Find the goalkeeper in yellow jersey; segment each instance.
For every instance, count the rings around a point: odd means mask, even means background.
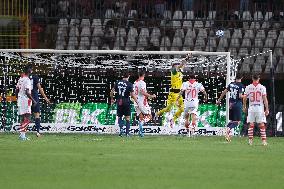
[[[183,80],[183,75],[181,71],[185,64],[192,55],[190,54],[188,54],[186,58],[181,60],[181,62],[179,63],[174,63],[172,64],[171,73],[171,86],[167,101],[167,106],[158,112],[156,113],[156,117],[160,116],[166,112],[169,112],[176,103],[178,108],[178,109],[170,123],[172,128],[175,122],[182,113],[184,109],[183,98],[179,98],[178,102],[177,103],[177,99],[179,95],[180,90],[182,86]]]

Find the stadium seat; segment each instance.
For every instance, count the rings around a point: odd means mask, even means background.
[[[242,63],[241,67],[240,72],[245,73],[250,73],[251,72],[250,69],[250,65],[246,63]]]
[[[250,28],[251,29],[260,29],[261,27],[260,22],[259,21],[255,21],[251,23]]]
[[[111,37],[115,37],[115,35],[114,28],[110,28],[109,27],[108,32],[104,31],[104,36]]]
[[[184,38],[185,36],[183,29],[177,29],[176,28],[174,37],[177,37]]]
[[[148,45],[148,41],[146,36],[141,36],[143,35],[139,36],[138,43],[137,42],[137,47],[147,47]]]
[[[186,34],[185,38],[196,38],[196,34],[194,30],[191,30],[189,29]]]
[[[192,11],[187,11],[184,18],[186,20],[194,20],[195,19],[194,12]]]
[[[278,63],[275,70],[276,73],[283,73],[284,72],[283,65],[283,64]]]
[[[181,21],[175,20],[172,21],[172,26],[175,28],[181,28]]]
[[[139,36],[143,36],[148,38],[149,36],[149,29],[144,27],[142,28],[141,28]]]
[[[173,46],[169,49],[172,51],[180,51],[180,48],[178,47]],[[175,56],[176,56],[176,55],[175,54]]]
[[[68,27],[68,20],[65,18],[61,18],[59,21],[58,26],[61,27]]]
[[[84,50],[89,49],[90,43],[89,37],[81,37],[79,48],[79,50]]]
[[[174,13],[173,18],[171,19],[176,20],[182,20],[183,18],[183,12],[179,10],[176,10]]]
[[[128,17],[129,18],[134,18],[135,16],[136,14],[137,16],[137,10],[129,10]]]
[[[238,55],[237,48],[231,48],[231,47],[227,50],[231,52],[231,56],[232,55],[236,57]]]
[[[231,35],[230,30],[224,30],[224,34],[222,38],[220,39],[225,38],[231,38]]]
[[[202,38],[197,38],[195,44],[196,47],[199,47],[204,48],[205,46],[205,40]]]
[[[56,47],[55,48],[59,50],[64,50],[65,48],[65,47],[62,43],[58,42],[56,42]]]
[[[213,25],[214,27],[214,21],[207,21],[209,20],[205,21],[205,26],[203,27],[208,28],[212,28]]]
[[[68,45],[67,49],[69,50],[73,50],[77,48],[75,47],[78,46],[78,40],[76,36],[72,36],[70,37],[69,38]]]
[[[99,50],[99,47],[97,46],[92,46],[91,44],[90,50]],[[91,56],[95,56],[97,55],[93,55]]]
[[[276,43],[275,47],[284,48],[284,38],[280,37],[279,37]]]
[[[209,47],[208,42],[205,48],[205,51],[208,52],[213,52],[214,50],[214,48],[210,45]]]
[[[69,35],[70,36],[79,36],[79,30],[77,26],[73,26],[70,28]]]
[[[61,36],[66,37],[67,35],[67,28],[63,27],[60,27],[59,29],[58,27],[57,36]]]
[[[101,44],[102,42],[100,37],[92,37],[91,47],[94,46],[98,47],[102,45]]]
[[[189,37],[186,37],[184,41],[184,42],[183,46],[188,48],[189,47],[194,47],[194,45],[193,38]]]
[[[251,20],[252,20],[252,19],[251,15],[249,11],[244,11],[242,15],[242,19],[245,20],[249,20],[247,21]]]
[[[273,13],[271,12],[266,12],[264,20],[267,21],[271,20],[270,19],[273,15]]]
[[[254,45],[254,46],[258,48],[262,48],[263,46],[263,39],[259,38],[255,38]]]
[[[157,37],[153,37],[150,39],[150,43],[154,44],[152,45],[155,46],[159,46],[160,44],[160,42],[158,38]]]
[[[247,30],[248,29],[250,28],[250,22],[244,22],[242,23],[243,25],[243,29]]]
[[[262,73],[262,68],[261,64],[256,62],[257,63],[253,64],[252,71],[254,73]]]
[[[114,44],[114,48],[115,50],[119,50],[125,46],[124,38],[121,36],[116,36],[115,43]]]
[[[245,48],[243,47],[239,49],[239,51],[238,56],[241,57],[249,56],[248,48]]]
[[[104,35],[104,30],[103,32],[102,27],[99,26],[94,28],[92,36],[99,37],[105,36]]]
[[[266,74],[270,73],[271,65],[268,61],[265,66],[264,74],[265,72]]]
[[[199,20],[195,20],[194,24],[194,28],[204,28],[204,26],[203,21]]]
[[[241,29],[235,29],[233,33],[232,38],[240,38],[238,39],[242,38],[243,34],[242,36],[242,32]]]
[[[263,20],[263,15],[261,11],[256,11],[254,14],[254,20]]]
[[[163,18],[166,19],[170,19],[171,21],[172,17],[172,12],[169,10],[165,10],[163,14]]]
[[[206,29],[200,28],[198,33],[197,37],[200,38],[206,39],[208,35]]]
[[[109,18],[109,19],[115,16],[114,10],[112,9],[107,9],[105,13],[105,18]]]
[[[69,25],[70,27],[73,26],[78,26],[80,23],[79,19],[72,18],[70,21]]]
[[[194,51],[203,51],[205,49],[203,47],[199,46],[195,46],[194,49]]]
[[[110,50],[110,48],[108,44],[103,44],[101,49],[104,50]]]
[[[268,48],[274,48],[274,40],[270,38],[267,38],[265,41],[265,42],[264,46]]]
[[[94,28],[98,26],[101,27],[102,25],[101,19],[93,19],[92,24],[92,26],[90,27]]]
[[[193,27],[192,22],[193,21],[185,20],[187,21],[183,21],[183,29],[191,29]]]
[[[208,19],[213,20],[216,18],[216,11],[209,11],[208,18]]]
[[[165,37],[162,37],[161,41],[160,46],[165,47],[170,47],[171,45],[171,44],[170,40],[168,36],[163,36]]]
[[[226,52],[226,49],[222,47],[217,46],[219,47],[217,47],[217,52]]]
[[[217,47],[216,38],[214,38],[210,37],[208,42],[207,45],[208,46],[215,48]]]
[[[90,37],[91,35],[90,27],[89,26],[85,26],[82,28],[81,35],[82,36]]]
[[[245,38],[253,39],[255,37],[254,32],[253,30],[249,29],[250,30],[246,30],[244,35],[244,39]]]
[[[90,20],[88,19],[82,19],[81,22],[80,26],[81,28],[86,27],[90,27]]]
[[[264,29],[268,29],[270,27],[270,23],[268,21],[264,21],[266,22],[263,22],[261,28]]]
[[[279,34],[279,38],[284,38],[284,30],[281,30]]]
[[[268,38],[276,39],[277,37],[277,31],[274,29],[270,30],[269,30],[267,35],[267,39]]]
[[[227,38],[221,38],[218,45],[218,48],[227,48],[228,46],[228,42]]]
[[[283,56],[283,48],[275,48],[274,51],[275,56],[279,57]]]
[[[126,47],[129,47],[133,49],[135,46],[136,48],[136,40],[134,36],[128,35],[128,38],[126,43]]]
[[[125,28],[118,28],[116,34],[116,36],[122,37],[126,37],[127,36]]]
[[[240,47],[240,42],[238,38],[232,38],[231,41],[230,47],[232,47],[236,48]]]
[[[252,48],[251,51],[250,55],[252,56],[260,53],[261,52],[260,48]]]
[[[242,42],[242,43],[241,47],[245,47],[250,48],[251,46],[251,40],[248,38],[244,38]]]
[[[128,36],[131,36],[136,38],[138,35],[137,29],[133,27],[130,27],[130,28],[128,32]]]
[[[181,37],[175,37],[173,38],[172,47],[182,47],[182,41]]]
[[[156,27],[155,26],[152,30],[151,34],[151,38],[156,37],[158,37],[158,39],[161,35],[160,29]]]
[[[265,31],[261,29],[262,30],[258,30],[256,34],[256,38],[265,39],[266,37]]]

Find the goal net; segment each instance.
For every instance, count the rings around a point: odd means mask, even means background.
[[[156,100],[149,101],[153,112],[157,112],[166,106],[166,102],[170,86],[170,70],[172,63],[181,61],[189,52],[193,55],[183,69],[183,81],[188,80],[189,73],[194,73],[197,77],[198,81],[203,84],[209,96],[208,102],[203,104],[202,99],[199,108],[199,114],[198,133],[202,135],[219,135],[223,134],[223,129],[226,124],[228,111],[228,104],[225,99],[221,106],[216,106],[216,100],[228,83],[234,79],[237,69],[237,62],[232,60],[229,52],[209,52],[187,51],[131,51],[109,50],[68,50],[18,49],[16,50],[1,50],[0,54],[1,76],[1,118],[2,116],[1,127],[5,130],[17,131],[19,124],[19,117],[17,114],[17,106],[15,94],[15,87],[21,73],[25,65],[29,64],[33,64],[33,74],[39,75],[41,84],[52,104],[48,105],[43,99],[40,100],[41,112],[41,132],[61,132],[114,133],[118,132],[118,127],[116,123],[116,107],[110,105],[109,93],[114,84],[121,76],[122,71],[128,69],[131,73],[130,82],[134,82],[137,78],[137,73],[142,70],[146,72],[145,82],[147,83],[147,90],[157,96]],[[150,121],[144,129],[145,134],[167,134],[170,132],[174,134],[181,134],[185,132],[183,114],[177,121],[176,125],[172,130],[169,126],[169,120],[173,115],[177,108],[173,106],[172,110],[159,119]],[[138,130],[134,108],[132,108],[131,125],[131,133],[138,133]],[[29,129],[31,131],[35,130],[34,124],[30,124]]]

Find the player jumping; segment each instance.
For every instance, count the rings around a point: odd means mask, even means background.
[[[185,128],[186,126],[188,132],[188,136],[194,135],[197,125],[198,107],[199,103],[198,94],[199,92],[203,92],[205,103],[207,100],[207,94],[205,90],[205,89],[201,83],[197,82],[194,75],[190,75],[189,77],[189,81],[183,82],[179,95],[177,99],[177,103],[179,103],[179,99],[181,99],[183,93],[185,93],[185,98],[184,102],[185,106],[184,110],[185,122]],[[189,118],[191,118],[192,123],[190,128],[190,125]]]
[[[123,75],[123,79],[116,82],[114,87],[111,91],[110,95],[111,99],[111,103],[113,104],[115,100],[114,99],[114,93],[116,93],[117,113],[118,119],[118,123],[120,128],[120,132],[119,136],[122,136],[123,132],[123,127],[124,123],[123,120],[123,116],[124,116],[126,123],[126,136],[129,136],[130,125],[131,105],[130,100],[130,96],[135,100],[133,101],[137,102],[137,99],[133,91],[133,84],[128,81],[130,76],[131,75],[127,72],[126,71]]]
[[[20,128],[20,134],[19,139],[22,140],[29,140],[29,138],[27,138],[25,134],[27,130],[27,126],[28,126],[30,122],[31,108],[32,104],[35,105],[36,105],[37,102],[34,100],[31,94],[31,82],[29,78],[29,76],[31,72],[31,70],[29,66],[27,66],[27,68],[26,66],[23,74],[22,74],[20,79],[18,81],[16,88],[16,92],[18,108],[18,113],[20,116],[21,121]]]
[[[34,75],[30,75],[31,85],[32,85],[32,89],[31,93],[33,98],[37,103],[31,108],[35,118],[36,136],[39,137],[41,136],[40,131],[40,108],[39,99],[39,95],[38,90],[42,96],[48,104],[50,104],[50,100],[47,97],[42,87],[38,76],[33,74]],[[33,65],[29,65],[31,72],[33,71],[32,66]]]
[[[236,127],[240,124],[242,117],[242,99],[244,90],[244,86],[241,82],[242,78],[242,75],[237,73],[235,82],[231,82],[228,86],[222,93],[220,97],[217,102],[217,106],[218,105],[222,102],[221,101],[228,91],[229,93],[230,91],[229,105],[230,103],[229,110],[229,122],[226,129],[226,133],[225,137],[226,141],[231,142],[231,138],[230,134],[231,130],[232,129]]]
[[[172,64],[171,75],[171,86],[167,101],[167,106],[158,112],[156,114],[157,117],[160,116],[166,112],[169,112],[176,103],[179,95],[180,90],[182,85],[183,75],[181,71],[185,64],[191,56],[191,54],[188,54],[186,58],[181,61],[181,63],[174,63]],[[178,109],[170,123],[172,128],[175,122],[182,113],[184,108],[183,100],[181,96],[177,104]]]
[[[256,74],[251,77],[253,78],[252,79],[253,83],[249,85],[245,88],[245,94],[243,100],[243,111],[246,112],[246,107],[247,97],[249,100],[249,105],[248,112],[247,121],[249,124],[248,134],[249,140],[249,145],[252,145],[253,141],[253,139],[254,123],[255,123],[259,124],[262,143],[265,147],[267,145],[266,136],[266,130],[265,126],[266,120],[266,116],[268,116],[269,112],[268,102],[267,97],[266,89],[263,85],[259,84],[260,76]]]
[[[139,126],[139,133],[140,137],[144,137],[143,128],[144,123],[145,123],[152,119],[151,110],[151,108],[148,103],[147,99],[150,98],[148,99],[156,98],[156,95],[154,94],[152,95],[147,92],[146,83],[144,82],[145,74],[144,72],[141,72],[140,71],[138,80],[135,81],[134,86],[135,95],[137,95],[137,101],[135,104],[135,108],[137,115],[139,118],[138,124]]]

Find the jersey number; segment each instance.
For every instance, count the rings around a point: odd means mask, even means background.
[[[237,95],[238,91],[237,89],[232,89],[234,90],[231,90],[230,94],[230,98],[235,99],[237,99]]]
[[[196,89],[189,89],[187,93],[187,98],[190,94],[191,92],[191,98],[196,98],[197,93],[196,90]]]
[[[250,92],[250,101],[253,102],[260,102],[261,100],[261,92],[259,91],[255,91],[257,92]]]
[[[118,92],[120,96],[124,96],[125,95],[126,87],[122,86],[118,86]]]

